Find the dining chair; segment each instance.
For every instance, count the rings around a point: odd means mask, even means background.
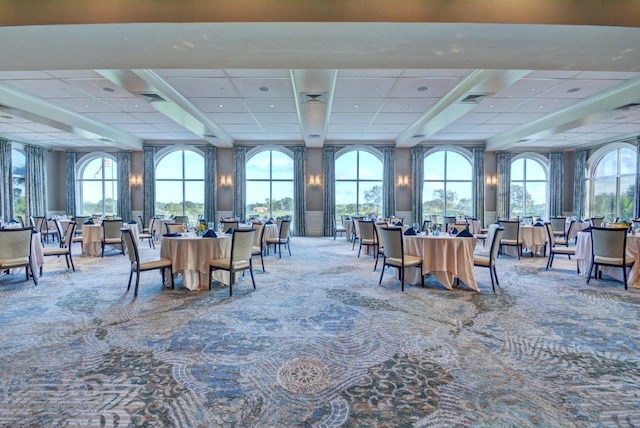
[[[30,274],[34,282],[34,286],[38,286],[38,281],[33,268],[33,261],[31,257],[32,233],[33,228],[29,227],[28,228],[0,229],[0,270],[5,271],[16,268],[25,268],[26,281],[28,281]]]
[[[375,234],[375,221],[360,221],[359,223],[360,233],[359,247],[358,256],[359,259],[361,251],[363,245],[364,246],[367,247],[367,253],[370,253],[371,246],[375,252],[377,249],[377,244]]]
[[[362,217],[352,217],[353,224],[352,233],[352,251],[355,247],[356,239],[359,243],[360,237],[360,222],[363,221]]]
[[[346,216],[342,215],[340,216],[341,220],[341,221],[340,225],[336,225],[336,226],[334,230],[334,241],[336,238],[338,233],[340,233],[342,237],[342,233],[346,233]]]
[[[155,249],[154,236],[154,232],[155,218],[151,217],[149,222],[149,226],[146,228],[142,228],[141,232],[140,232],[138,237],[141,242],[145,239],[147,239],[149,243],[149,246]],[[142,218],[139,215],[140,219]]]
[[[188,224],[189,220],[188,216],[174,216],[174,223],[177,223]]]
[[[165,223],[165,233],[171,234],[178,233],[180,234],[185,233],[185,227],[183,223],[178,223],[175,222],[171,223]]]
[[[264,245],[264,238],[265,226],[260,223],[252,223],[252,228],[256,231],[252,248],[252,257],[260,255],[263,272],[266,272],[264,265],[264,260],[263,256],[265,251]]]
[[[169,268],[169,273],[173,290],[175,287],[172,269],[172,262],[170,259],[162,258],[157,260],[141,262],[139,255],[137,243],[133,236],[133,232],[126,228],[121,228],[121,233],[128,252],[130,263],[130,274],[128,283],[127,292],[130,290],[133,274],[136,273],[136,281],[134,291],[134,297],[137,297],[141,272],[159,269],[161,271],[163,287],[165,282],[165,269]]]
[[[75,221],[68,223],[65,235],[64,241],[61,240],[61,243],[59,247],[48,247],[43,249],[43,256],[58,256],[56,257],[64,256],[66,260],[67,268],[68,270],[71,266],[73,272],[75,272],[75,267],[73,262],[71,250],[72,242],[74,235],[75,229],[77,225]],[[40,267],[40,274],[42,274],[42,267]],[[59,225],[59,221],[56,220],[58,225]]]
[[[492,287],[495,294],[495,286],[499,284],[496,268],[496,261],[502,238],[505,229],[501,227],[497,227],[493,236],[488,257],[486,257],[479,255],[474,255],[474,266],[489,268]]]
[[[627,228],[613,228],[591,227],[591,247],[592,251],[589,272],[586,283],[589,283],[593,273],[595,278],[602,278],[601,266],[620,267],[623,271],[623,278],[625,290],[628,290],[627,281],[627,268],[632,267],[635,261],[634,257],[626,254]],[[595,266],[595,273],[593,271]]]
[[[20,223],[22,228],[26,227],[25,226],[23,217],[19,215],[16,216],[18,222]]]
[[[595,216],[590,218],[591,226],[594,227],[601,227],[604,220],[604,216]]]
[[[105,245],[116,246],[120,246],[123,257],[125,254],[124,250],[125,246],[122,235],[121,231],[123,224],[123,220],[103,220],[102,225],[103,230],[103,234],[101,244],[101,257],[105,257],[104,256]]]
[[[566,217],[561,217],[555,216],[557,217],[550,217],[549,221],[552,227],[553,233],[555,237],[562,238],[566,238]]]
[[[229,296],[232,297],[232,290],[236,273],[242,271],[249,269],[254,290],[256,287],[253,273],[252,256],[253,241],[256,232],[255,229],[237,229],[233,231],[230,256],[225,258],[211,260],[209,264],[209,278],[211,278],[214,270],[224,270],[229,272]],[[211,289],[211,279],[209,281],[209,289]]]
[[[45,240],[46,234],[44,234],[42,230],[43,226],[43,224],[46,224],[46,217],[40,216],[29,216],[29,219],[31,227],[36,231],[41,233],[41,241],[43,245],[45,244]]]
[[[383,248],[384,248],[382,269],[379,281],[379,285],[381,285],[382,280],[386,266],[397,268],[399,277],[401,281],[401,290],[404,291],[405,275],[403,270],[407,267],[418,267],[422,270],[422,260],[420,257],[404,254],[403,233],[401,228],[380,227],[380,231],[382,238]],[[423,287],[424,285],[424,276],[421,271],[420,275]]]
[[[53,221],[55,227],[59,238],[59,247],[62,248],[65,244],[66,246],[66,236],[65,232],[62,227],[60,220],[56,218]]]
[[[277,237],[273,238],[267,238],[266,241],[267,248],[270,244],[274,246],[274,253],[276,249],[276,244],[278,247],[279,256],[281,259],[281,248],[283,245],[287,247],[290,256],[291,256],[289,231],[291,220],[283,220],[279,227],[279,232]]]
[[[565,226],[566,227],[566,231],[564,237],[558,238],[558,236],[554,235],[556,239],[555,240],[555,244],[569,246],[569,242],[572,230],[577,222],[571,218]]]
[[[555,237],[553,233],[553,229],[550,222],[545,222],[545,228],[547,237],[547,241],[549,246],[549,251],[546,269],[547,270],[552,267],[553,260],[556,254],[567,255],[569,260],[571,259],[571,256],[576,254],[576,247],[569,247],[566,239],[559,240]],[[577,268],[577,272],[580,273],[579,264],[576,260]]]
[[[517,248],[518,260],[522,255],[522,250],[523,248],[522,241],[519,234],[519,230],[520,224],[519,220],[499,220],[498,223],[499,227],[504,228],[503,236],[500,242],[500,254],[502,251],[504,246],[513,246]]]
[[[235,230],[238,229],[239,225],[239,221],[237,220],[224,220],[220,223],[222,223],[222,230],[226,232],[227,230],[231,229]]]
[[[384,255],[384,247],[381,235],[380,229],[383,227],[388,227],[388,222],[375,222],[375,238],[377,246],[377,250],[375,253],[375,262],[373,272],[377,269],[378,260],[381,255]]]
[[[442,229],[444,232],[448,232],[449,230],[449,224],[451,224],[456,223],[456,219],[457,220],[455,216],[444,216],[443,219],[443,225]]]

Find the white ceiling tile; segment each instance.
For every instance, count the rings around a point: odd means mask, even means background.
[[[182,134],[186,133],[191,134],[192,138],[194,134],[190,131],[181,125],[175,123],[173,124],[154,124],[152,127],[161,132],[174,133],[178,133]]]
[[[564,79],[541,79],[525,78],[516,81],[511,85],[495,94],[496,99],[505,97],[510,98],[531,98],[545,94],[547,98],[546,92],[555,87],[563,83]]]
[[[334,98],[332,105],[332,112],[337,113],[355,113],[359,112],[370,113],[374,113],[378,111],[384,102],[384,98],[341,98]]]
[[[402,75],[403,69],[342,69],[338,71],[338,78],[361,78],[384,77],[391,77],[396,78]]]
[[[502,113],[495,117],[487,120],[485,123],[490,124],[524,124],[540,118],[544,116],[544,114],[528,113]]]
[[[298,117],[296,113],[255,113],[254,116],[258,123],[270,123],[295,124],[299,123],[298,121]]]
[[[399,78],[387,96],[392,97],[415,97],[419,98],[430,97],[441,97],[449,92],[459,83],[460,79],[458,78]]]
[[[368,127],[367,124],[330,124],[328,128],[328,133],[361,133],[367,130]],[[373,132],[372,129],[368,131]]]
[[[224,69],[225,73],[232,78],[240,77],[247,78],[290,78],[291,74],[289,69]]]
[[[380,112],[389,113],[423,113],[427,111],[437,103],[438,98],[388,98],[385,99],[381,108],[380,107]]]
[[[234,124],[253,123],[257,123],[253,115],[248,113],[209,113],[205,115],[215,123],[224,124]]]
[[[52,99],[51,101],[61,106],[72,110],[79,113],[89,113],[118,112],[118,109],[100,100],[93,98],[74,98],[72,99]]]
[[[142,121],[132,115],[125,113],[88,113],[87,116],[98,121],[108,124],[125,123],[140,123]]]
[[[271,140],[293,141],[297,140],[301,140],[303,139],[302,134],[301,132],[293,133],[279,132],[281,133],[275,133],[269,132],[271,133],[267,133],[267,138]]]
[[[635,124],[631,123],[629,124],[623,124],[611,126],[611,127],[606,129],[606,132],[611,133],[618,133],[622,134],[631,133],[638,133],[639,136],[640,134],[640,124]]]
[[[45,99],[70,98],[79,98],[88,97],[85,93],[58,79],[40,79],[36,80],[7,80],[2,83],[12,87],[29,93]]]
[[[496,134],[508,131],[514,128],[516,125],[494,124],[481,124],[477,125],[470,130],[471,133],[483,133],[496,135]]]
[[[153,133],[154,132],[158,132],[157,128],[153,125],[141,123],[139,124],[114,124],[113,126],[118,128],[126,132],[135,133],[149,132]]]
[[[146,112],[148,113],[156,111],[150,104],[147,100],[142,99],[139,97],[128,97],[126,98],[113,98],[105,99],[105,102],[110,105],[123,112],[131,113],[140,112]]]
[[[621,80],[593,80],[582,79],[578,80],[574,80],[566,81],[546,92],[543,96],[550,98],[573,98],[580,99],[589,97],[608,89],[612,88],[621,84]]]
[[[488,97],[481,100],[479,104],[472,109],[472,112],[477,113],[501,113],[510,111],[514,111],[519,105],[527,101],[527,98],[508,98]]]
[[[11,133],[25,132],[26,128],[22,126],[18,126],[13,124],[7,123],[0,123],[0,133],[8,134]]]
[[[188,98],[205,98],[210,97],[214,98],[237,97],[238,93],[228,78],[170,78],[166,80],[184,96]]]
[[[223,78],[227,77],[224,70],[218,69],[155,69],[154,71],[159,75],[166,78],[178,77],[183,78],[188,78],[193,77],[197,78],[210,77],[219,77]]]
[[[190,98],[189,101],[194,104],[197,108],[206,113],[220,112],[221,113],[244,113],[249,112],[243,99],[239,98]]]
[[[51,79],[52,76],[45,71],[0,71],[0,80],[19,80],[42,79]]]
[[[356,79],[350,78],[338,78],[336,81],[334,97],[363,98],[370,97],[376,98],[381,97],[386,97],[397,79],[391,78],[360,78]]]
[[[47,133],[53,133],[55,134],[63,132],[62,130],[48,125],[34,122],[28,122],[26,123],[21,123],[19,126],[29,131]]]
[[[374,124],[368,125],[367,132],[375,133],[396,134],[396,135],[406,130],[407,126],[403,124]]]
[[[131,112],[130,115],[144,123],[154,124],[161,123],[173,123],[175,122],[163,114],[158,112],[145,112],[141,113]]]
[[[244,100],[250,111],[263,113],[267,112],[288,113],[296,113],[297,110],[294,98],[291,97],[287,98],[245,98]]]
[[[328,132],[327,135],[327,140],[361,140],[362,138],[362,133],[357,133],[335,132]],[[374,135],[378,135],[376,134],[371,134]]]
[[[440,77],[447,78],[455,78],[453,77],[461,78],[466,76],[473,70],[463,69],[406,69],[402,71],[401,77],[427,77],[436,78]]]
[[[231,134],[240,133],[258,133],[264,131],[258,124],[254,123],[255,124],[229,124],[221,125],[222,129]]]
[[[577,101],[570,99],[549,99],[541,97],[538,97],[514,107],[512,111],[518,113],[533,113],[537,112],[542,113],[548,113],[556,111],[569,106]]]
[[[248,98],[261,98],[265,97],[272,98],[280,98],[293,97],[293,90],[292,83],[290,78],[262,78],[258,79],[250,78],[232,78],[231,80],[241,97]]]
[[[467,123],[470,124],[483,123],[498,116],[498,113],[475,113],[472,112],[465,114],[459,118],[453,123],[458,124],[463,124]]]
[[[253,141],[251,140],[262,141],[267,140],[267,135],[263,133],[236,133],[238,134],[234,134],[234,138],[238,141]]]
[[[293,133],[300,132],[300,126],[298,123],[292,124],[283,124],[261,123],[261,127],[265,132],[270,133],[274,133],[278,132],[283,133]]]
[[[373,123],[384,124],[412,124],[420,118],[421,114],[417,113],[379,113],[374,117]]]
[[[345,123],[370,123],[373,119],[375,113],[331,113],[330,118],[330,123],[338,124]]]
[[[88,95],[101,98],[135,98],[135,96],[105,78],[97,78],[95,79],[70,79],[64,80],[64,82]]]

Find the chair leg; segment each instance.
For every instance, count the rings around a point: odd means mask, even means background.
[[[127,290],[128,292],[130,289],[131,283],[133,275],[133,270],[131,270],[128,283]]]
[[[404,266],[398,268],[400,276],[401,276],[401,291],[404,292],[404,285],[405,281]]]
[[[592,273],[594,265],[593,260],[592,260],[590,264],[589,272],[588,274],[586,283],[589,284],[589,282],[591,278]],[[597,273],[597,267],[596,269],[596,275]]]
[[[71,264],[72,270],[74,272],[75,272],[75,268],[72,257],[71,253],[69,250],[68,258]]]
[[[627,270],[625,266],[622,267],[623,271],[623,275],[624,283],[625,290],[627,290]]]
[[[140,271],[138,270],[136,270],[136,282],[134,292],[134,297],[137,297],[139,284],[140,275]]]
[[[383,260],[383,264],[380,277],[379,280],[379,285],[381,285],[381,283],[385,269],[385,267],[386,255]]]
[[[250,274],[254,290],[256,289],[256,286],[254,278],[253,269],[252,263],[250,259],[250,266],[249,271],[250,269]]]
[[[291,239],[287,238],[287,243],[286,243],[289,255],[290,256],[291,256],[290,245],[290,240]]]
[[[260,254],[261,259],[262,269],[263,269],[263,273],[266,272],[265,269],[264,265],[264,261],[262,253],[262,250]]]

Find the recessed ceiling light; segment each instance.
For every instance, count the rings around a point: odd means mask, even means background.
[[[409,104],[405,104],[404,107],[404,108],[408,108],[411,106]]]
[[[359,105],[357,104],[353,106],[355,107],[353,108],[359,108]]]
[[[428,90],[428,86],[421,86],[417,88],[417,91],[420,92],[424,92]]]
[[[544,108],[544,105],[539,105],[539,108],[542,109]]]
[[[568,93],[573,93],[577,92],[581,90],[580,88],[572,88],[565,91]]]
[[[259,87],[259,90],[262,92],[269,92],[270,90],[270,88],[262,86],[263,87]]]
[[[134,104],[134,107],[137,108],[139,107],[139,104]]]
[[[223,104],[219,104],[219,108],[223,108]]]
[[[115,89],[108,87],[103,87],[102,89],[106,92],[115,92]]]
[[[89,108],[89,105],[87,104],[84,105],[85,108]]]
[[[270,104],[269,106],[270,108],[274,108],[276,106],[274,104]]]

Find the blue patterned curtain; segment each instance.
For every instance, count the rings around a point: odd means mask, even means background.
[[[499,151],[501,152],[497,152],[497,166],[498,182],[496,208],[498,218],[508,218],[510,215],[510,177],[511,153],[509,152]]]
[[[639,189],[640,183],[640,135],[636,139],[636,180],[635,185],[636,183],[635,190],[635,219],[640,218],[640,187]]]
[[[333,236],[336,225],[335,189],[335,154],[336,150],[335,146],[324,146],[323,149],[324,185],[323,212],[323,218],[324,236]]]
[[[204,207],[204,217],[208,222],[212,222],[216,221],[217,203],[216,205],[217,193],[217,165],[216,167],[217,150],[215,146],[207,145],[204,150],[205,154],[205,166],[204,175],[205,184]]]
[[[422,193],[424,181],[424,148],[421,146],[413,146],[410,153],[412,169],[412,217],[413,221],[421,225],[423,221],[423,197]]]
[[[26,216],[47,216],[47,192],[46,169],[44,153],[44,148],[27,145],[25,146],[26,164],[25,191],[26,201]]]
[[[294,211],[293,226],[297,236],[306,236],[306,160],[307,150],[305,146],[294,146],[294,179],[293,183],[294,187]]]
[[[65,200],[65,209],[67,214],[75,217],[77,208],[76,205],[76,173],[77,153],[69,151],[70,152],[65,152],[65,187],[66,191]]]
[[[234,146],[233,159],[233,171],[234,181],[233,185],[234,205],[234,215],[239,217],[243,221],[246,216],[246,146]]]
[[[143,217],[146,223],[151,217],[155,215],[155,146],[144,146],[143,149]]]
[[[0,154],[1,176],[2,183],[0,185],[0,215],[3,219],[3,221],[9,221],[13,218],[14,210],[12,164],[11,152],[12,148],[10,140],[0,138]]]
[[[119,151],[116,153],[118,180],[118,215],[125,221],[132,220],[131,209],[130,171],[131,159],[131,151]]]
[[[549,180],[550,189],[549,198],[549,216],[563,216],[563,200],[564,178],[564,167],[563,152],[553,152],[549,154],[549,171],[550,175]]]
[[[383,209],[383,217],[389,217],[395,215],[396,211],[395,186],[395,146],[382,146],[383,158],[383,187],[382,191]]]
[[[472,151],[473,155],[473,167],[472,186],[473,192],[472,199],[473,203],[472,208],[472,215],[484,225],[484,220],[485,196],[484,189],[485,191],[485,180],[484,163],[485,147],[473,147]]]
[[[581,218],[585,217],[586,196],[586,168],[588,151],[585,149],[581,150],[577,150],[576,153],[573,196],[573,209],[574,213],[577,217]]]

